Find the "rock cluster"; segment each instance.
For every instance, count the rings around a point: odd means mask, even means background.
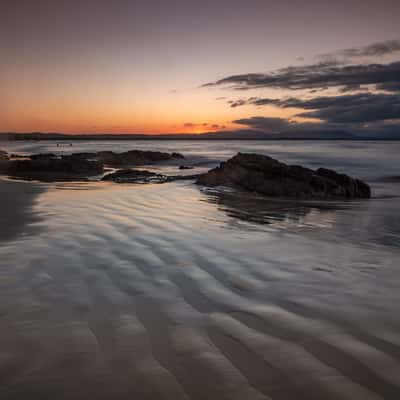
[[[10,160],[6,152],[0,151],[0,173],[16,178],[37,180],[44,181],[65,181],[86,179],[89,177],[102,174],[105,166],[116,167],[122,167],[134,165],[139,165],[154,164],[163,161],[174,159],[183,159],[184,157],[178,153],[170,153],[136,150],[120,153],[115,153],[111,151],[76,153],[58,156],[52,153],[44,153],[31,155],[25,159],[18,159],[18,157],[14,157]],[[115,176],[115,181],[123,181],[122,173],[120,177]]]
[[[201,176],[197,179],[196,183],[207,186],[229,186],[255,192],[272,197],[283,197],[305,199],[338,199],[369,198],[371,194],[370,188],[367,184],[360,180],[352,178],[344,174],[340,174],[332,170],[321,168],[317,170],[313,170],[299,166],[289,166],[270,157],[258,154],[238,153],[237,155]]]
[[[229,186],[254,192],[273,197],[280,197],[304,199],[338,199],[369,198],[371,194],[370,187],[364,182],[325,168],[314,170],[298,166],[290,166],[264,155],[239,153],[232,158],[204,174],[198,175],[184,175],[168,176],[153,172],[125,167],[154,164],[163,161],[184,158],[181,154],[134,150],[122,153],[115,153],[111,151],[105,151],[94,153],[80,153],[58,156],[52,153],[36,154],[23,159],[9,158],[6,152],[0,150],[0,172],[9,176],[19,178],[46,181],[61,181],[84,180],[89,177],[104,174],[104,166],[115,167],[122,167],[122,169],[104,176],[101,180],[119,183],[161,183],[179,180],[191,180],[196,179],[197,184],[208,186]],[[178,169],[190,169],[190,166],[181,165]]]

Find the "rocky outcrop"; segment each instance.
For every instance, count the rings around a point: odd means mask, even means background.
[[[149,151],[133,150],[127,152],[119,153],[115,153],[111,151],[74,153],[67,155],[58,155],[51,153],[34,154],[29,156],[20,156],[24,158],[19,160],[16,156],[10,160],[6,152],[0,151],[0,173],[6,174],[12,177],[24,179],[31,179],[45,181],[81,180],[96,175],[102,174],[104,170],[104,166],[119,167],[154,164],[162,161],[171,160],[179,160],[185,158],[180,153],[169,153]],[[114,175],[110,176],[109,180],[115,180],[116,182],[145,180],[150,181],[166,181],[163,176],[156,174],[151,179],[149,174],[146,178],[142,173],[142,176],[126,171],[119,171]]]
[[[120,166],[139,165],[145,165],[157,163],[162,161],[166,161],[176,159],[183,159],[184,157],[179,153],[167,153],[163,152],[151,151],[132,150],[127,152],[119,153],[115,153],[111,151],[107,151],[97,152],[96,159],[100,161],[106,165],[116,167]]]
[[[207,186],[226,186],[235,187],[273,197],[283,197],[305,199],[340,199],[367,198],[371,196],[370,188],[367,184],[360,180],[352,178],[344,174],[340,174],[332,170],[321,168],[317,170],[313,170],[299,166],[289,166],[270,157],[256,154],[238,153],[237,155],[201,176],[197,179],[196,183]]]
[[[85,178],[103,173],[103,165],[97,161],[79,160],[68,160],[56,158],[38,158],[40,159],[18,160],[9,161],[7,168],[3,172],[12,177],[24,179],[44,181],[48,182],[55,181],[60,181],[81,180]]]
[[[112,181],[118,183],[163,183],[181,180],[192,180],[196,179],[200,176],[199,174],[193,175],[166,175],[160,174],[145,170],[129,169],[123,169],[106,175],[101,179],[104,181]]]
[[[0,150],[0,173],[5,173],[10,163],[8,153],[2,150]]]
[[[34,154],[29,156],[30,159],[33,160],[49,160],[57,158],[57,157],[55,154],[51,153],[40,153],[38,154]]]
[[[144,170],[130,169],[123,169],[106,175],[101,179],[104,181],[112,181],[118,183],[163,183],[167,181],[167,176]]]
[[[62,155],[58,155],[51,153],[42,153],[30,155],[28,158],[32,160],[46,160],[60,158],[67,161],[82,160],[95,160],[109,166],[141,165],[157,163],[163,161],[184,159],[183,155],[175,152],[171,153],[153,151],[131,150],[129,151],[120,153],[116,153],[112,151],[88,152],[84,152]],[[4,156],[8,156],[6,152],[3,152]],[[0,160],[2,155],[0,150]]]
[[[93,152],[83,152],[81,153],[73,153],[69,155],[61,155],[61,158],[67,160],[97,160],[97,153]]]
[[[9,157],[6,151],[0,150],[0,161],[6,161],[10,158]]]

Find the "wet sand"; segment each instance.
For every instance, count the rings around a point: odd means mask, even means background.
[[[0,181],[1,217],[0,258],[0,400],[62,399],[67,400],[190,399],[367,400],[400,398],[400,293],[398,289],[400,257],[399,185],[394,182],[374,182],[375,197],[369,201],[318,203],[271,202],[257,196],[201,189],[187,181],[158,185],[119,185],[106,182],[41,184]],[[342,166],[343,150],[340,146],[330,155]],[[395,171],[378,169],[375,165],[367,171],[392,176]],[[289,153],[297,157],[299,143]],[[386,156],[376,165],[384,165]]]
[[[8,240],[18,236],[19,235],[24,232],[24,229],[30,229],[29,225],[37,221],[38,216],[33,213],[32,208],[38,195],[46,189],[44,187],[37,184],[31,184],[27,182],[15,182],[8,180],[0,179],[0,241]]]
[[[189,183],[138,186],[103,183],[55,184],[37,198],[33,183],[22,189],[19,182],[9,182],[10,193],[22,193],[20,213],[27,212],[36,198],[35,212],[43,218],[39,231],[9,240],[1,247],[0,304],[0,399],[196,399],[352,399],[398,399],[400,394],[400,324],[398,317],[398,291],[393,280],[399,258],[385,242],[375,248],[365,249],[347,239],[354,236],[348,230],[349,212],[357,221],[364,212],[375,214],[363,203],[323,210],[317,208],[267,207],[258,199],[204,193]],[[253,207],[253,219],[240,212],[244,204]]]

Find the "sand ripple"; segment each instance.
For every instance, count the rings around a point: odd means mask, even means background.
[[[399,293],[393,280],[400,257],[390,244],[377,242],[368,248],[354,240],[338,242],[337,237],[353,236],[346,214],[364,212],[362,203],[354,209],[345,207],[294,214],[287,210],[278,218],[274,209],[273,223],[264,224],[239,218],[223,208],[236,206],[229,203],[220,208],[213,195],[204,193],[187,183],[125,187],[103,184],[89,185],[92,190],[57,185],[40,195],[34,211],[43,218],[35,223],[39,229],[37,234],[5,243],[0,248],[1,263],[0,276],[0,398],[5,399],[35,398],[86,399],[332,399],[400,399],[400,322],[398,315]]]

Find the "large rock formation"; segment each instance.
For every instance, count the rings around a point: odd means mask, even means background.
[[[273,197],[284,197],[304,199],[336,199],[369,198],[371,194],[369,185],[360,180],[352,178],[344,174],[340,174],[332,170],[321,168],[317,170],[313,170],[299,166],[291,166],[287,165],[267,156],[255,154],[238,153],[237,155],[201,176],[197,179],[196,183],[207,186],[226,186],[235,187]]]
[[[79,160],[67,160],[56,158],[49,158],[45,157],[41,158],[28,160],[17,160],[9,161],[6,170],[4,172],[11,177],[34,180],[47,181],[60,181],[81,180],[85,178],[103,173],[103,165],[97,161]]]

